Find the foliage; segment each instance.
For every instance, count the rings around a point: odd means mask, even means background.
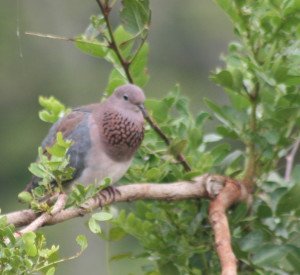
[[[43,121],[51,123],[55,123],[58,119],[62,117],[67,113],[69,112],[69,109],[68,109],[60,102],[55,98],[51,96],[52,97],[47,98],[47,97],[40,96],[39,98],[39,102],[40,104],[44,109],[39,112],[39,118]]]
[[[30,171],[38,181],[38,185],[34,187],[31,193],[25,191],[20,193],[18,197],[21,201],[26,203],[30,203],[31,207],[36,210],[40,210],[44,211],[48,209],[47,203],[44,202],[40,203],[41,199],[53,195],[59,188],[59,191],[63,190],[62,183],[71,179],[72,179],[74,169],[69,166],[69,157],[67,153],[73,141],[68,140],[64,140],[61,132],[58,132],[56,138],[56,142],[50,147],[45,148],[45,150],[41,147],[39,147],[38,154],[38,160],[30,165],[29,168]]]
[[[239,267],[241,274],[298,274],[300,270],[299,260],[300,252],[299,234],[300,230],[298,198],[300,194],[300,185],[299,165],[295,166],[291,179],[283,178],[284,158],[290,151],[293,144],[299,137],[300,109],[300,54],[300,30],[299,26],[300,10],[299,0],[272,1],[228,0],[216,0],[217,5],[223,9],[232,22],[238,41],[230,43],[227,55],[222,57],[225,66],[212,73],[211,79],[223,88],[230,102],[225,107],[209,99],[204,100],[213,115],[202,111],[194,117],[189,111],[188,100],[182,94],[178,85],[160,100],[148,98],[146,102],[147,109],[163,131],[171,140],[171,145],[167,146],[150,127],[146,126],[145,140],[123,182],[168,182],[186,179],[208,172],[234,176],[256,182],[257,186],[251,211],[243,203],[235,207],[229,212],[229,217],[235,254],[241,263]],[[111,259],[123,259],[127,255],[131,258],[146,258],[149,264],[143,267],[144,274],[218,274],[220,267],[214,249],[212,232],[207,219],[208,201],[194,201],[179,202],[135,202],[128,213],[123,209],[114,220],[106,238],[112,241],[118,241],[126,235],[130,235],[137,239],[144,251],[137,255],[129,254],[116,255]],[[90,24],[84,34],[76,38],[75,46],[85,53],[107,61],[113,65],[106,90],[109,95],[120,84],[132,82],[144,87],[148,81],[147,66],[149,46],[146,42],[151,16],[148,0],[123,0],[120,15],[120,25],[113,29],[106,13],[92,16]],[[54,100],[40,99],[46,110],[39,115],[43,120],[54,122],[65,109]],[[3,247],[19,244],[23,245],[24,261],[31,256],[25,253],[36,253],[34,249],[24,248],[36,242],[40,235],[33,234],[7,243],[3,237],[1,243]],[[71,195],[70,205],[79,205],[98,190],[95,186],[83,187],[79,185]],[[91,231],[99,235],[102,231],[97,221],[104,221],[112,218],[108,212],[93,214],[88,224]],[[174,158],[174,153],[184,153],[193,169],[187,174]],[[207,121],[213,117],[218,121],[214,130],[208,133],[205,127]],[[38,164],[30,168],[35,175],[47,178],[49,173],[41,175],[44,170]],[[12,236],[11,229],[3,229],[3,236]],[[52,178],[57,176],[57,170],[50,172]],[[1,228],[12,228],[1,222]],[[49,104],[58,107],[48,109]],[[57,142],[66,142],[61,140],[57,136]],[[59,156],[66,157],[66,151]],[[115,1],[103,1],[110,4]],[[56,154],[54,148],[50,154]]]
[[[47,275],[51,275],[55,273],[57,263],[73,259],[80,256],[82,252],[86,249],[87,245],[86,239],[83,235],[79,235],[76,240],[81,250],[75,255],[68,258],[59,259],[58,253],[59,247],[54,245],[47,249],[45,236],[40,233],[29,232],[24,234],[20,237],[13,226],[7,224],[6,219],[3,215],[0,219],[0,271],[2,275],[17,274],[29,274],[42,273]]]

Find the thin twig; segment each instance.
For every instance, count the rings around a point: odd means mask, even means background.
[[[65,37],[56,35],[49,34],[45,34],[36,32],[25,32],[26,35],[36,36],[39,37],[48,38],[52,39],[59,40],[67,41],[76,42],[76,39],[72,38]]]
[[[107,28],[110,40],[109,43],[110,48],[115,52],[123,68],[127,78],[130,83],[133,83],[133,79],[130,73],[129,68],[129,62],[123,58],[119,50],[119,48],[115,40],[110,22],[109,18],[109,14],[111,9],[108,5],[104,5],[100,0],[96,0],[97,3],[100,8],[104,18]]]
[[[45,212],[43,213],[35,219],[27,226],[25,228],[18,232],[19,235],[21,235],[25,233],[35,231],[41,227],[45,224],[54,216],[64,209],[65,206],[67,201],[67,195],[64,193],[60,193],[50,213],[49,212]]]
[[[286,164],[285,175],[284,177],[286,181],[290,181],[291,177],[292,169],[293,169],[293,165],[295,157],[300,145],[300,139],[298,139],[293,145],[291,150],[289,154],[286,157]]]

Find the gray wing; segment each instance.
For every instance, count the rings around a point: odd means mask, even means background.
[[[72,146],[68,149],[68,154],[70,157],[70,166],[74,168],[74,172],[72,181],[80,177],[81,174],[85,167],[85,157],[91,146],[91,142],[88,123],[88,119],[91,114],[92,109],[90,111],[87,105],[82,110],[79,108],[73,111],[69,114],[57,121],[50,129],[48,134],[45,138],[42,143],[42,148],[46,151],[46,147],[52,146],[56,139],[57,132],[62,132],[65,139],[69,139],[73,141]],[[31,180],[24,190],[29,191],[38,186],[39,177],[33,176]]]

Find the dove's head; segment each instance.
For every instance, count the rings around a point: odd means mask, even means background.
[[[132,84],[124,84],[126,85],[119,86],[110,97],[108,100],[117,108],[126,112],[132,112],[139,113],[141,112],[145,117],[147,113],[144,106],[145,96],[143,90],[137,86]]]

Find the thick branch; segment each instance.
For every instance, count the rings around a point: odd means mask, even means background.
[[[225,186],[218,196],[213,200],[211,201],[209,211],[209,217],[215,236],[215,243],[217,252],[220,260],[222,271],[222,275],[233,275],[237,274],[237,260],[233,252],[231,245],[231,235],[227,217],[226,214],[226,210],[233,204],[239,201],[248,199],[250,197],[245,186],[238,182],[228,178],[225,183]]]
[[[172,183],[161,184],[149,183],[144,183],[127,185],[115,187],[116,191],[113,197],[110,192],[106,190],[101,191],[96,197],[88,200],[83,207],[74,207],[63,210],[51,216],[51,218],[44,224],[55,224],[80,216],[82,216],[99,207],[111,204],[115,202],[120,202],[137,200],[142,199],[171,200],[181,200],[194,198],[213,197],[217,195],[223,187],[226,177],[206,174],[196,178],[192,181],[187,181]],[[31,210],[22,210],[4,215],[7,217],[9,223],[13,224],[17,227],[26,226],[38,218],[38,214]]]

